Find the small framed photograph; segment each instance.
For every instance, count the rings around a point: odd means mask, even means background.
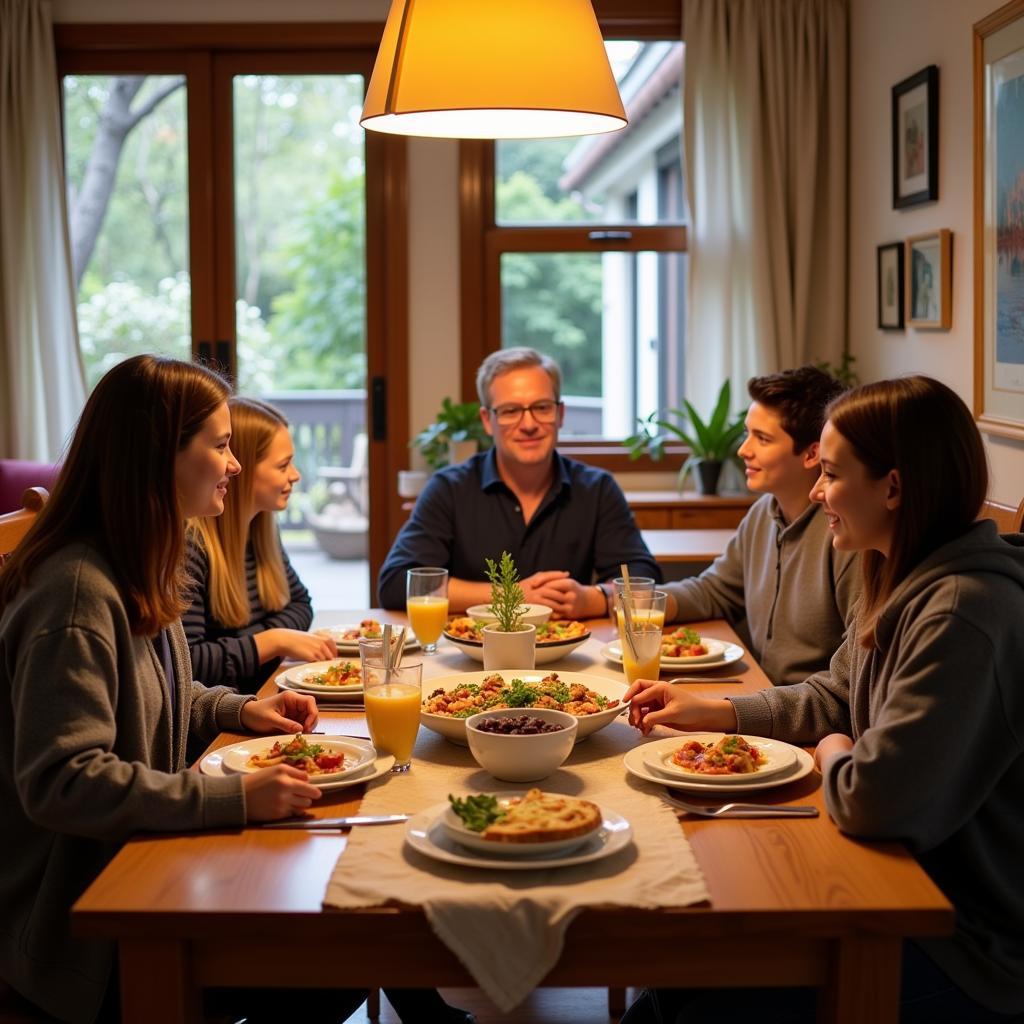
[[[899,209],[938,199],[938,67],[931,65],[894,86],[892,90],[892,149],[893,171],[893,207]]]
[[[908,325],[916,328],[949,329],[952,321],[951,314],[951,233],[947,228],[934,232],[909,238],[905,242],[906,316]]]
[[[902,330],[904,326],[904,243],[896,242],[877,246],[877,325],[880,330]]]

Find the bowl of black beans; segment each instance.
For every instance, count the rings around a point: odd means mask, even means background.
[[[466,719],[466,734],[470,751],[478,764],[497,779],[516,782],[536,781],[548,777],[567,759],[575,741],[578,723],[577,717],[564,712],[547,708],[501,708],[477,713]]]

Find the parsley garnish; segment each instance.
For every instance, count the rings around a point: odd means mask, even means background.
[[[449,793],[448,798],[454,811],[462,820],[468,829],[475,832],[483,832],[489,825],[503,817],[505,812],[499,808],[497,798],[492,795],[467,796],[464,800],[455,797]]]

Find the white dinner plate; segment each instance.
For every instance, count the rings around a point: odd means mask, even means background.
[[[593,832],[565,839],[530,843],[504,843],[486,839],[483,835],[468,828],[450,804],[440,819],[450,837],[463,847],[490,857],[496,856],[517,858],[524,857],[551,857],[581,846],[592,837]],[[526,795],[526,790],[502,792],[497,795],[499,806],[505,807],[513,800]]]
[[[356,658],[346,657],[325,661],[301,664],[280,673],[278,679],[284,681],[290,688],[309,693],[331,693],[335,694],[348,693],[362,693],[362,683],[340,685],[327,685],[314,682],[315,677],[323,673],[332,666],[348,662],[358,667],[358,655]]]
[[[722,794],[722,786],[704,781],[694,781],[674,777],[652,771],[644,762],[644,747],[649,744],[641,744],[625,754],[623,762],[627,772],[646,781],[671,788],[688,791],[705,793],[712,792]],[[767,779],[762,779],[742,785],[732,785],[729,792],[762,790],[781,786],[805,777],[815,768],[812,756],[800,748],[793,748],[796,752],[796,760],[791,767]]]
[[[396,759],[390,755],[378,755],[357,772],[327,781],[314,780],[314,784],[323,791],[328,792],[368,782],[388,774]],[[209,753],[199,762],[200,771],[210,776],[223,776],[236,773],[224,769],[224,753],[232,748],[223,747]],[[367,740],[355,737],[345,737],[346,742],[373,750],[372,744]]]
[[[377,756],[373,747],[343,736],[317,736],[308,736],[308,742],[323,747],[327,753],[344,755],[343,767],[331,772],[310,776],[311,780],[335,781],[366,768]],[[262,769],[249,763],[253,756],[266,756],[277,742],[286,743],[295,737],[289,735],[254,737],[223,749],[223,765],[229,772],[252,773]]]
[[[577,725],[576,743],[614,721],[628,707],[621,700],[627,689],[625,683],[604,677],[581,673],[558,671],[559,680],[567,684],[580,683],[602,696],[619,702],[616,706],[593,714],[577,716]],[[449,692],[458,687],[469,684],[479,684],[491,675],[498,674],[507,682],[517,678],[529,683],[537,682],[550,673],[540,670],[515,670],[508,669],[495,672],[481,671],[434,678],[424,681],[423,691],[425,698],[438,689]],[[421,724],[460,745],[467,746],[465,719],[421,711]],[[529,713],[529,708],[523,708],[524,713]]]
[[[580,636],[544,643],[536,643],[535,648],[535,665],[544,665],[563,659],[584,644],[591,637],[590,631]],[[481,641],[454,637],[446,632],[442,635],[448,642],[457,647],[460,651],[479,663],[483,663],[483,645]]]
[[[364,700],[364,694],[362,688],[354,689],[335,690],[324,688],[305,687],[291,685],[279,676],[274,682],[280,690],[285,690],[311,696],[321,705],[345,704],[362,705]]]
[[[663,654],[662,661],[687,665],[703,664],[723,661],[727,642],[708,637],[700,637],[701,644],[707,648],[707,654],[695,656],[677,657],[669,657]],[[664,638],[669,638],[670,633],[663,633]]]
[[[345,632],[359,628],[359,624],[342,624],[340,625],[319,627],[310,631],[316,635],[330,636],[335,641],[339,654],[355,655],[357,658],[359,654],[359,640],[343,640],[342,637]],[[420,648],[420,643],[414,633],[407,629],[404,647],[406,652]],[[392,624],[394,631],[402,627]]]
[[[449,863],[492,870],[544,870],[586,863],[602,859],[620,851],[632,843],[632,828],[627,820],[613,811],[603,809],[604,819],[602,827],[587,838],[586,842],[569,852],[557,853],[549,856],[517,857],[479,853],[464,847],[449,834],[442,820],[450,805],[446,802],[434,806],[416,815],[406,823],[405,841],[413,849],[433,859]]]
[[[684,743],[694,740],[703,744],[716,743],[725,734],[717,733],[687,733],[643,745],[644,765],[655,773],[678,779],[696,781],[728,787],[745,786],[754,780],[761,781],[780,772],[790,769],[796,762],[797,748],[777,740],[751,736],[742,736],[746,741],[757,748],[767,760],[753,774],[707,775],[687,771],[673,762],[671,757]]]
[[[713,661],[707,661],[698,659],[661,657],[660,663],[662,671],[669,671],[674,672],[678,670],[698,672],[708,672],[735,663],[743,657],[744,649],[739,645],[724,641],[724,649],[721,657]],[[616,640],[602,646],[600,653],[609,661],[618,665],[622,665],[622,654],[620,641]]]

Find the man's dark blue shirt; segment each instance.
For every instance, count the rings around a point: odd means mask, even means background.
[[[503,550],[510,552],[523,579],[539,571],[566,570],[574,580],[587,584],[619,575],[621,563],[627,563],[631,574],[661,578],[660,569],[643,542],[621,489],[609,473],[554,453],[554,482],[530,521],[525,525],[518,499],[500,478],[494,449],[434,473],[392,547],[378,577],[378,600],[383,608],[405,608],[406,569],[420,566],[446,566],[451,576],[470,581],[486,581],[485,557],[498,561]]]

